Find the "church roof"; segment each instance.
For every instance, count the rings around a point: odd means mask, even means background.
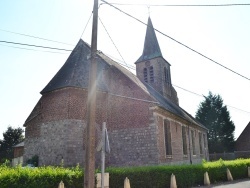
[[[239,142],[243,142],[241,141],[245,142],[243,141],[247,142],[249,140],[250,132],[250,122],[249,122],[238,138],[236,141],[236,143]]]
[[[65,63],[57,73],[45,87],[41,92],[41,94],[42,94],[58,89],[68,87],[73,87],[86,88],[88,87],[90,58],[91,51],[90,50],[90,46],[82,40],[80,39],[78,43],[69,56]],[[97,87],[103,89],[101,90],[105,90],[105,86],[100,80],[97,85]]]
[[[151,86],[150,85],[146,83],[142,83],[137,76],[122,66],[118,63],[114,61],[110,58],[101,52],[98,52],[98,55],[107,63],[115,67],[119,70],[130,79],[143,90],[154,99],[155,99],[156,105],[161,107],[166,110],[186,120],[203,128],[208,129],[194,119],[192,116],[179,106],[177,105],[169,99],[164,97]]]
[[[69,87],[88,88],[89,69],[90,61],[90,46],[81,39],[80,40],[61,69],[57,73],[47,85],[40,93],[43,94],[62,88]],[[152,87],[146,83],[142,83],[137,76],[101,52],[99,50],[97,53],[97,60],[98,64],[97,71],[98,76],[97,81],[97,89],[103,91],[109,92],[108,86],[104,79],[102,79],[102,71],[107,65],[118,70],[151,97],[155,102],[157,106],[159,106],[172,113],[187,120],[188,121],[196,124],[204,128],[201,124],[197,122],[194,118],[180,107],[172,102],[170,99],[165,98]]]
[[[23,147],[24,145],[24,141],[22,142],[17,144],[12,147],[14,148],[19,147]]]
[[[144,47],[143,52],[139,59],[136,62],[136,63],[158,57],[162,57],[162,55],[158,42],[152,22],[150,18],[149,16],[148,21],[146,33],[144,44]]]

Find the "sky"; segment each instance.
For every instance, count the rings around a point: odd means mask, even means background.
[[[92,18],[93,0],[45,0],[41,1],[27,0],[20,1],[16,0],[0,1],[0,65],[0,140],[2,137],[2,133],[6,131],[8,126],[21,128],[41,96],[40,92],[52,78],[68,58],[70,51],[33,47],[1,42],[3,41],[29,44],[48,47],[72,50],[81,37],[87,43],[91,43]],[[113,5],[146,23],[149,15],[154,27],[167,35],[240,74],[250,79],[250,35],[250,6],[208,6],[204,7],[196,6],[153,6],[153,5],[214,4],[225,4],[230,2],[225,0],[208,0],[201,1],[191,0],[187,1],[177,0],[157,0],[153,1],[139,0],[106,0],[113,3],[126,3],[130,5]],[[178,94],[180,106],[194,116],[200,103],[209,92],[220,95],[228,107],[231,118],[235,125],[235,138],[238,137],[250,120],[250,80],[235,74],[190,50],[167,37],[156,32],[158,40],[163,56],[171,65],[172,82]],[[135,67],[134,63],[142,53],[146,30],[146,26],[110,6],[99,1],[98,49],[118,62]],[[232,0],[229,4],[244,4],[250,1]],[[53,42],[48,40],[58,41]]]

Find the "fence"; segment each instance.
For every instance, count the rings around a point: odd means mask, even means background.
[[[217,153],[209,154],[209,158],[211,162],[212,161],[219,160],[220,158],[224,160],[233,160],[239,158],[250,158],[250,151],[236,151],[229,153],[223,152],[225,153]]]

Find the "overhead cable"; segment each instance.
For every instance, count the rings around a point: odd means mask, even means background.
[[[247,77],[227,67],[221,64],[205,55],[197,51],[181,42],[175,39],[164,33],[159,30],[152,27],[154,30],[166,37],[167,37],[177,43],[183,46],[199,55],[203,57],[220,66],[228,70],[229,71],[233,72],[234,74],[238,74],[237,75],[250,81],[250,78]],[[100,0],[103,2],[118,10],[124,14],[130,17],[147,26],[149,27],[151,26],[149,26],[145,23],[137,18],[127,13],[113,5],[104,0]]]
[[[192,94],[203,98],[205,97],[206,99],[206,96],[202,94],[199,94],[195,92],[184,88],[180,86],[174,84],[170,82],[166,82],[174,86],[175,87],[176,87]],[[236,107],[230,105],[224,104],[227,106],[243,112],[248,113],[250,114],[250,112]],[[155,76],[156,78],[162,81],[166,81],[165,82],[167,81],[163,79],[158,76]]]
[[[67,54],[65,51],[65,53],[53,51],[47,51],[34,49],[24,48],[22,47],[12,46],[0,44],[1,46],[13,48],[25,50],[34,51],[43,52],[52,53],[63,54]]]
[[[119,54],[123,61],[126,65],[128,68],[129,69],[130,69],[128,65],[121,54],[114,42],[110,35],[105,26],[100,18],[101,17],[98,17],[100,21],[106,32],[114,46]]]
[[[0,31],[6,32],[19,35],[28,37],[33,38],[34,38],[47,41],[58,43],[62,44],[69,45],[73,46],[73,44],[70,44],[62,42],[57,41],[44,38],[31,35],[29,35],[21,33],[11,31],[2,29],[0,29]]]
[[[149,6],[162,7],[166,6],[171,7],[217,7],[234,6],[248,6],[250,5],[249,3],[245,3],[244,5],[244,3],[240,4],[236,3],[237,4],[141,4],[135,3],[137,4],[129,3],[114,3],[110,2],[110,4],[115,5],[120,5],[125,6],[123,5],[127,6],[125,5],[132,6]]]
[[[69,51],[73,51],[71,50],[58,48],[43,46],[36,45],[30,44],[21,43],[6,41],[0,41],[0,43],[6,43],[20,45],[29,46],[33,47],[44,48],[56,50]]]
[[[91,18],[93,14],[93,12],[91,12],[91,14],[88,20],[82,33],[80,37],[81,39],[86,29]]]

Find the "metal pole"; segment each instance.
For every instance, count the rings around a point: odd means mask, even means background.
[[[102,133],[102,143],[101,158],[101,188],[104,188],[104,181],[105,165],[105,149],[106,147],[105,136],[106,122],[103,122]]]
[[[94,188],[95,186],[95,126],[96,104],[96,87],[97,63],[96,59],[97,45],[97,34],[98,12],[98,0],[94,0],[93,15],[92,35],[91,48],[91,62],[89,74],[88,96],[87,101],[87,113],[86,117],[87,121],[86,133],[86,151],[85,155],[84,176],[84,188]]]

